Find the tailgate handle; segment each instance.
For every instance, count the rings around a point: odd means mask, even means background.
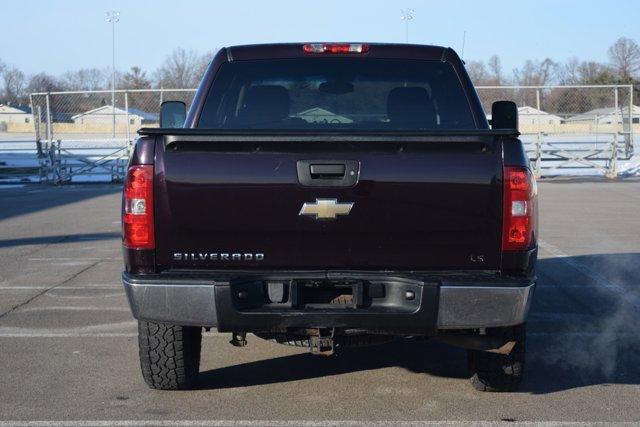
[[[356,185],[359,179],[360,171],[360,162],[356,160],[330,159],[320,159],[316,160],[297,160],[296,165],[299,185],[310,187],[352,187]]]
[[[340,179],[344,177],[346,168],[345,164],[310,164],[310,174],[312,179]]]

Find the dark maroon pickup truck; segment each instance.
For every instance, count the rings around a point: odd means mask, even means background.
[[[202,330],[211,328],[230,333],[232,345],[245,346],[247,333],[278,343],[308,347],[313,353],[328,355],[350,346],[379,344],[399,339],[436,339],[468,350],[471,382],[480,390],[514,390],[522,378],[525,349],[525,321],[533,295],[537,249],[537,190],[517,129],[517,108],[505,100],[493,104],[491,129],[462,62],[452,49],[432,46],[347,43],[314,43],[237,46],[220,50],[210,64],[187,115],[183,102],[165,102],[161,112],[161,128],[141,130],[130,162],[123,197],[124,284],[133,314],[139,321],[140,356],[144,380],[155,389],[184,389],[197,385]]]

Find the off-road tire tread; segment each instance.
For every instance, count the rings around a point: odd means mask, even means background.
[[[524,370],[525,358],[525,324],[509,328],[505,328],[499,332],[511,340],[515,340],[516,344],[509,355],[504,355],[482,351],[468,350],[468,363],[471,376],[470,380],[474,388],[479,391],[494,392],[509,392],[517,390],[522,380]]]
[[[202,332],[201,328],[170,325],[144,321],[138,321],[139,355],[143,378],[150,388],[162,390],[178,390],[191,389],[196,385],[199,371]]]

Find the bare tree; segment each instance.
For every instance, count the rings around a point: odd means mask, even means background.
[[[575,85],[580,84],[580,71],[579,73],[580,62],[577,57],[571,57],[565,64],[560,67],[559,74],[559,82],[564,85]]]
[[[55,77],[43,72],[30,76],[26,89],[26,91],[29,95],[30,93],[45,92],[52,92],[59,91],[63,89],[61,82]]]
[[[469,61],[466,65],[466,69],[474,85],[485,85],[488,78],[488,74],[486,66],[483,61]]]
[[[2,77],[4,89],[3,97],[5,102],[11,104],[19,104],[25,101],[25,75],[20,70],[12,66],[10,67],[5,67],[2,73]]]
[[[556,80],[558,75],[559,65],[548,58],[542,61],[527,60],[521,69],[514,69],[513,73],[515,82],[521,86],[541,86],[553,84]],[[514,97],[517,104],[523,106],[538,106],[538,100],[537,93],[540,93],[540,104],[544,105],[545,102],[546,92],[542,91],[538,92],[524,89],[518,92]]]
[[[66,90],[95,90],[108,89],[110,85],[110,75],[103,70],[95,68],[89,69],[82,69],[75,71],[69,71],[63,74],[62,79],[62,84]]]
[[[622,37],[617,40],[608,50],[609,59],[617,77],[621,80],[628,81],[637,75],[640,71],[640,47],[636,41],[628,38]]]
[[[473,82],[476,86],[499,86],[505,83],[500,59],[497,55],[493,55],[486,64],[482,61],[472,61],[468,63],[466,67]],[[483,108],[487,112],[491,111],[492,102],[511,98],[509,90],[497,90],[486,91],[479,89],[482,96],[480,97]]]
[[[171,53],[165,60],[161,67],[155,73],[156,80],[159,87],[168,88],[195,88],[199,82],[203,75],[211,55],[198,55],[195,51],[178,48]]]
[[[486,64],[482,61],[470,61],[466,66],[468,72],[475,85],[483,85],[498,86],[504,84],[505,82],[502,69],[501,61],[498,55],[491,56]]]
[[[522,68],[514,70],[514,77],[518,84],[524,86],[539,86],[553,83],[558,74],[558,64],[548,58],[543,61],[537,61],[527,60]]]
[[[504,80],[501,62],[499,56],[494,54],[489,58],[488,65],[491,80],[490,84],[495,85],[502,85]]]

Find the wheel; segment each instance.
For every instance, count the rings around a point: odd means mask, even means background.
[[[525,354],[525,324],[513,327],[498,329],[490,331],[487,333],[499,334],[511,341],[515,341],[515,345],[509,354],[506,355],[488,352],[473,350],[468,350],[468,363],[471,376],[471,382],[475,389],[482,391],[501,392],[516,391],[521,382],[524,370]]]
[[[141,367],[144,380],[152,389],[167,390],[180,390],[193,388],[196,384],[199,371],[202,332],[200,327],[190,327],[162,324],[144,321],[138,321],[138,330],[139,352]]]

